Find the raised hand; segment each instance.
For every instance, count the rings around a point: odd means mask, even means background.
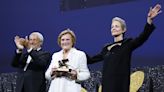
[[[156,16],[162,12],[161,9],[161,5],[160,4],[156,4],[153,8],[151,7],[148,13],[147,21],[150,25],[151,24],[153,20]]]
[[[20,36],[15,36],[14,41],[18,50],[19,48],[20,50],[24,49],[24,45],[23,45],[25,41],[25,39],[23,38],[18,37]]]

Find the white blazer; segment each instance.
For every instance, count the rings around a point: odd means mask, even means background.
[[[50,80],[51,82],[50,87],[48,92],[81,92],[81,85],[75,82],[80,81],[86,80],[90,77],[90,73],[89,70],[87,66],[87,61],[86,54],[82,51],[78,50],[74,48],[70,48],[72,49],[70,50],[68,55],[67,58],[69,60],[66,64],[68,65],[69,69],[72,69],[77,71],[77,80],[72,80],[64,77],[60,77],[52,79],[51,76],[51,69],[55,67],[56,68],[60,67],[59,66],[59,62],[57,61],[62,60],[63,60],[63,50],[60,51],[53,54],[52,58],[51,63],[45,74],[46,79]]]

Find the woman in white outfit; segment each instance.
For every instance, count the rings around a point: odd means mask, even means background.
[[[80,81],[82,81],[86,80],[90,77],[90,73],[88,67],[87,68],[87,63],[86,54],[82,51],[78,50],[75,48],[74,47],[76,39],[74,32],[69,29],[66,29],[59,34],[58,39],[58,43],[62,50],[53,54],[51,63],[45,74],[46,79],[50,80],[51,82],[50,87],[48,91],[49,92],[81,92],[81,86]]]

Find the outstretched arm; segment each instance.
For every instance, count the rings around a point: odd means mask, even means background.
[[[148,11],[147,22],[148,24],[152,24],[153,20],[156,16],[162,12],[161,9],[161,5],[160,4],[156,4],[153,8],[151,6],[149,12]]]
[[[133,40],[131,41],[132,43],[132,49],[134,49],[142,45],[149,37],[155,28],[155,27],[152,22],[153,22],[153,20],[158,14],[162,12],[161,9],[161,5],[160,4],[156,4],[153,8],[151,7],[148,13],[147,18],[147,24],[146,24],[143,32],[137,37]]]

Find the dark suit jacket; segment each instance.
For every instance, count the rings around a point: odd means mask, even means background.
[[[45,77],[45,72],[48,65],[51,57],[50,53],[40,50],[38,51],[33,50],[29,53],[23,53],[25,54],[21,53],[16,53],[13,59],[12,64],[13,67],[16,67],[20,69],[17,80],[16,88],[16,92],[45,92],[46,88]],[[26,71],[23,70],[26,64],[27,58],[29,54],[32,58],[32,59],[28,66]]]

